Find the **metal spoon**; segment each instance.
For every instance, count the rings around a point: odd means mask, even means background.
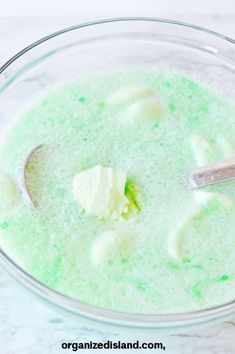
[[[26,159],[24,164],[23,173],[23,182],[25,189],[27,195],[29,200],[34,208],[37,208],[38,206],[38,202],[33,198],[29,185],[28,175],[28,171],[27,171],[31,162],[32,162],[33,157],[35,157],[35,156],[44,145],[42,144],[35,147],[35,148],[31,150]]]
[[[189,177],[189,182],[192,189],[199,188],[201,188],[209,185],[216,184],[229,180],[231,180],[235,179],[235,157],[220,161],[200,167],[195,169],[190,172]]]
[[[188,177],[189,182],[192,189],[202,188],[213,184],[217,184],[226,181],[235,179],[235,157],[220,161],[197,168],[191,171]],[[33,207],[37,208],[38,204],[36,200],[34,200],[30,190],[27,175],[27,170],[32,159],[35,155],[45,144],[40,144],[30,151],[26,159],[24,164],[23,175],[24,185],[26,193]]]

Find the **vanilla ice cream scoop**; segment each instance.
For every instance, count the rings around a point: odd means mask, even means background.
[[[110,105],[120,105],[127,104],[131,102],[141,100],[155,95],[155,93],[154,89],[150,86],[142,85],[132,85],[130,86],[122,87],[108,97],[107,102]]]
[[[128,257],[132,253],[133,249],[133,242],[134,240],[133,235],[126,230],[111,230],[105,232],[93,241],[91,249],[91,260],[94,266],[98,266],[103,264],[109,260],[114,260],[119,259],[122,257]]]
[[[138,122],[142,124],[144,122],[148,123],[152,123],[159,120],[160,114],[162,109],[158,99],[155,97],[151,98],[150,98],[143,100],[138,101],[132,104],[128,107],[121,113],[119,117],[119,121],[125,124],[133,123],[137,123]]]
[[[116,219],[120,218],[122,214],[126,213],[128,210],[129,199],[125,196],[125,187],[127,179],[127,176],[125,172],[107,167],[103,167],[99,165],[78,173],[74,178],[73,182],[74,190],[74,195],[87,214],[91,214],[101,218]]]
[[[11,177],[5,173],[1,171],[0,172],[0,213],[8,211],[12,209],[17,203],[19,199],[19,192],[15,183]]]

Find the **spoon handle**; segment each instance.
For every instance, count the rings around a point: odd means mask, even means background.
[[[211,164],[197,168],[191,171],[189,178],[190,185],[193,189],[197,188],[206,187],[204,186],[220,183],[228,180],[232,180],[235,179],[235,157],[228,159]]]

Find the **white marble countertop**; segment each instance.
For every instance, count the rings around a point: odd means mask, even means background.
[[[5,275],[0,268],[0,354],[54,354],[70,352],[60,349],[62,341],[100,341],[109,339],[122,340],[121,336],[108,334],[101,331],[81,327],[79,320],[66,314],[62,314],[55,309],[49,308],[32,297],[15,283],[12,279]],[[79,17],[63,17],[7,18],[0,17],[0,66],[12,55],[23,47],[41,37],[60,28],[84,21]],[[156,332],[156,340],[161,339],[166,344],[166,354],[235,354],[235,318],[234,321],[225,322],[208,329],[199,332],[189,333],[160,338]],[[174,18],[206,27],[235,38],[235,10],[234,15],[192,16],[178,16]],[[87,16],[85,20],[95,19]],[[122,349],[122,353],[128,352]]]

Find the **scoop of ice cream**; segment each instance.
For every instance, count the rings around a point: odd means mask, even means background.
[[[137,122],[141,123],[145,121],[150,123],[158,120],[160,115],[161,110],[161,106],[158,100],[159,99],[152,97],[154,98],[149,98],[144,100],[138,101],[132,104],[128,107],[120,114],[119,119],[122,123],[133,123]]]
[[[74,195],[84,210],[89,214],[102,218],[118,219],[122,214],[127,212],[129,203],[128,199],[125,195],[125,187],[127,179],[126,173],[122,171],[97,165],[90,169],[78,173],[74,178]]]
[[[130,86],[122,87],[108,97],[107,102],[110,105],[121,105],[138,100],[144,99],[155,95],[155,91],[154,90],[151,86],[143,85],[134,85]]]
[[[211,145],[205,137],[200,135],[196,135],[192,137],[191,143],[192,147],[195,157],[196,161],[198,166],[203,166],[213,161],[213,150]]]
[[[0,171],[0,213],[5,212],[13,208],[17,203],[19,196],[19,194],[15,183],[12,178],[8,175]]]
[[[193,220],[198,217],[203,218],[207,216],[209,211],[212,212],[220,207],[225,208],[229,210],[234,207],[234,203],[233,199],[227,196],[222,193],[216,192],[211,192],[195,191],[194,196],[195,200],[198,205],[195,205],[190,212],[185,215],[177,226],[175,226],[168,239],[168,250],[169,254],[174,260],[178,261],[182,261],[185,254],[183,248],[184,243],[184,239],[189,231],[190,227],[193,223]]]
[[[119,259],[123,257],[128,257],[131,253],[133,249],[133,235],[129,233],[129,232],[125,230],[113,231],[112,230],[103,233],[103,234],[93,241],[91,249],[91,260],[94,265],[98,266],[103,264],[109,260]]]
[[[222,150],[223,154],[223,158],[229,158],[235,155],[235,146],[234,142],[228,139],[223,136],[221,136],[217,138],[217,140],[219,145]]]
[[[118,90],[110,95],[107,100],[107,104],[113,106],[121,106],[121,110],[118,116],[119,121],[125,124],[130,124],[140,122],[153,122],[158,119],[161,111],[161,105],[155,91],[151,86],[141,85],[136,85],[130,86],[123,87]]]
[[[207,205],[221,206],[226,208],[230,208],[234,206],[234,202],[232,198],[229,197],[222,193],[216,192],[206,192],[196,191],[194,194],[195,199],[198,203],[199,204],[203,206],[205,205],[209,206]]]

